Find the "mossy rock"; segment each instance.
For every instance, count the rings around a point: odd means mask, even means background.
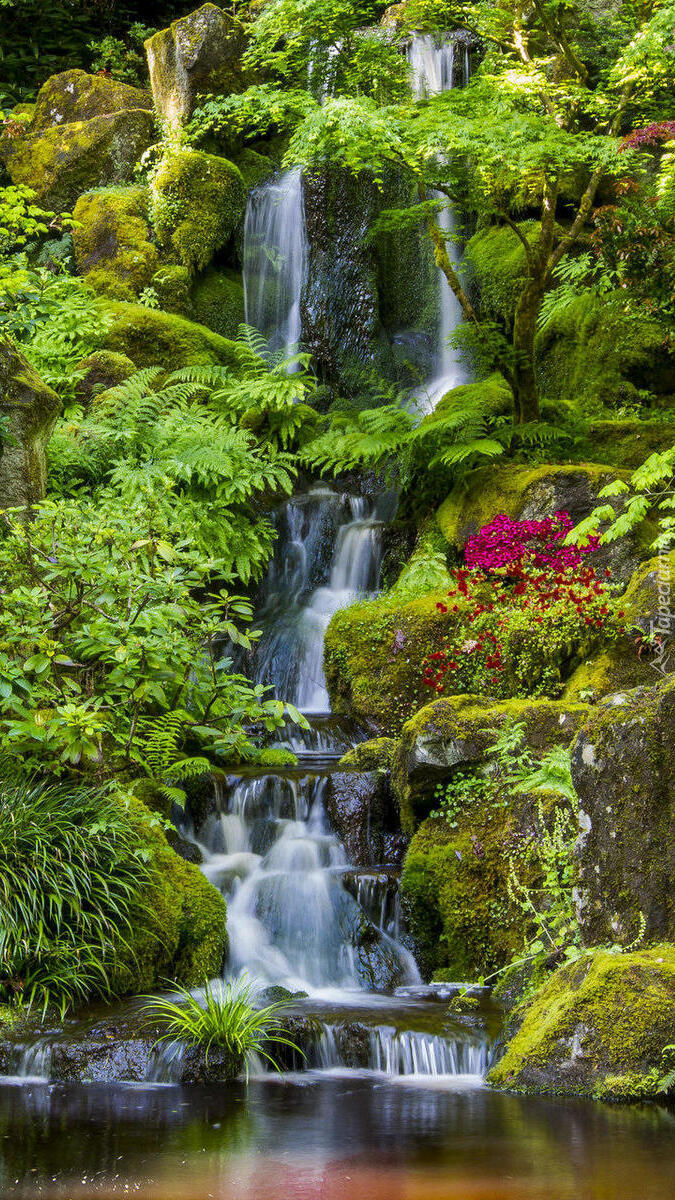
[[[205,93],[224,94],[242,91],[246,85],[241,60],[246,45],[245,28],[237,18],[209,2],[195,11],[180,18],[148,39],[145,44],[153,95],[158,113],[168,125],[177,125],[190,116],[200,95]]]
[[[443,396],[434,410],[423,418],[420,428],[432,430],[435,424],[443,421],[456,412],[461,412],[479,402],[491,416],[497,417],[511,414],[513,410],[513,395],[510,387],[499,373],[495,373],[481,381],[461,385],[452,389]]]
[[[197,867],[181,858],[169,847],[159,822],[139,799],[130,799],[129,817],[149,857],[151,878],[144,890],[127,944],[120,945],[112,979],[113,990],[122,994],[144,992],[161,986],[165,980],[170,979],[189,987],[197,986],[220,973],[228,950],[225,901]]]
[[[588,452],[597,455],[603,463],[613,464],[619,467],[631,470],[638,468],[651,454],[663,452],[675,445],[675,423],[656,419],[641,419],[611,420],[597,420],[588,426],[583,445],[588,447]]]
[[[160,364],[172,368],[194,365],[222,364],[236,370],[243,370],[252,363],[252,355],[246,348],[220,336],[203,326],[177,315],[151,309],[135,304],[105,300],[105,307],[114,321],[105,338],[104,348],[127,355],[138,367]]]
[[[517,301],[525,280],[526,268],[525,250],[521,242],[514,232],[506,226],[491,226],[475,233],[466,246],[464,260],[473,275],[479,294],[481,311],[484,316],[512,324]],[[531,244],[539,234],[539,224],[534,221],[520,223],[519,229]]]
[[[638,656],[637,647],[629,642],[622,643],[579,665],[566,683],[562,697],[564,702],[582,702],[594,704],[605,696],[639,687],[653,685],[655,676],[650,661],[650,656]]]
[[[190,271],[183,265],[169,264],[161,267],[152,278],[151,285],[157,294],[161,308],[165,311],[192,318],[193,314],[191,292],[193,279]]]
[[[192,312],[196,320],[224,337],[236,338],[239,327],[245,320],[244,289],[241,275],[233,271],[219,271],[212,268],[195,281],[191,294]]]
[[[651,637],[658,636],[662,644],[657,656],[662,665],[662,670],[675,670],[675,617],[672,600],[675,589],[675,549],[659,556],[650,558],[639,566],[633,575],[621,601],[626,613],[627,626]]]
[[[610,941],[628,945],[637,937],[675,940],[675,897],[672,884],[675,872],[675,675],[654,687],[641,688],[607,697],[591,713],[572,746],[572,776],[581,807],[580,821],[581,835],[577,844],[578,878],[577,919],[587,946]]]
[[[520,1028],[507,1045],[504,1055],[487,1076],[491,1086],[507,1090],[586,1096],[614,1101],[647,1099],[655,1095],[663,1071],[662,1050],[675,1042],[675,947],[665,944],[621,955],[598,950],[558,969],[525,1008]]]
[[[627,478],[627,474],[609,465],[595,463],[545,464],[531,467],[514,463],[479,468],[454,489],[437,511],[436,520],[448,544],[455,550],[462,550],[468,539],[500,513],[519,520],[540,520],[559,511],[567,511],[574,523],[588,515],[598,501],[598,494],[605,485],[617,478]],[[593,554],[592,564],[600,574],[608,566],[615,580],[627,583],[654,535],[652,524],[645,520],[635,534],[600,548]]]
[[[386,771],[390,770],[394,753],[397,745],[395,739],[383,737],[362,742],[356,745],[341,758],[338,765],[341,771]]]
[[[81,360],[76,367],[77,372],[81,374],[76,386],[76,396],[79,403],[86,407],[96,395],[124,382],[136,372],[136,366],[126,355],[106,350],[99,350]]]
[[[604,407],[613,410],[625,403],[640,403],[639,391],[654,393],[658,403],[667,403],[675,391],[675,367],[668,347],[665,327],[656,320],[647,317],[627,319],[606,300],[588,294],[578,297],[566,308],[555,314],[538,334],[535,343],[535,352],[540,389],[550,399],[568,400],[590,412],[597,412]]]
[[[91,188],[127,182],[131,177],[135,164],[154,138],[154,119],[147,103],[126,107],[115,104],[115,89],[107,97],[107,107],[94,102],[99,93],[87,82],[94,78],[82,72],[67,72],[56,80],[67,79],[66,87],[58,90],[59,97],[73,93],[63,121],[45,124],[54,108],[53,89],[43,107],[38,103],[34,117],[26,132],[16,138],[0,140],[0,158],[5,164],[13,182],[33,188],[40,203],[59,212],[72,209],[79,195]],[[82,105],[78,104],[78,89],[80,85],[84,88]],[[122,93],[124,99],[137,90],[130,88]],[[85,117],[80,115],[91,111],[95,114]],[[125,85],[114,85],[124,90]]]
[[[324,645],[324,669],[333,712],[351,715],[367,727],[395,735],[410,712],[419,707],[427,698],[422,682],[421,660],[437,646],[445,628],[444,619],[435,605],[447,595],[442,592],[406,602],[397,602],[386,597],[373,601],[362,602],[338,611],[329,624]]]
[[[240,170],[226,158],[186,149],[169,154],[158,167],[152,183],[152,220],[160,242],[171,249],[190,270],[201,270],[209,264],[217,250],[224,246],[234,234],[243,219],[246,205],[246,188]]]
[[[159,253],[151,238],[148,211],[148,192],[143,186],[105,189],[81,195],[72,214],[77,224],[73,232],[73,239],[78,270],[96,291],[116,299],[133,301],[148,284],[156,271],[159,261]]]
[[[32,109],[30,131],[35,132],[56,126],[89,120],[95,117],[114,114],[122,110],[143,109],[152,112],[152,98],[150,93],[102,74],[90,74],[78,69],[69,69],[47,79],[39,91],[36,102]]]
[[[8,338],[0,341],[0,415],[6,423],[7,436],[0,439],[0,508],[32,505],[43,499],[45,494],[47,469],[46,447],[61,406],[60,398],[40,377],[32,366]]]
[[[495,741],[500,730],[508,723],[523,723],[526,743],[537,754],[557,744],[569,744],[589,716],[590,707],[583,703],[571,704],[556,700],[519,698],[503,701],[477,695],[455,695],[433,701],[425,706],[403,726],[392,763],[392,785],[399,808],[402,828],[410,835],[434,805],[434,788],[438,782],[450,779],[454,769],[483,763],[487,750]]]
[[[277,170],[277,165],[272,158],[249,147],[246,147],[235,156],[234,161],[241,173],[247,189],[250,190],[258,186],[272,175]]]

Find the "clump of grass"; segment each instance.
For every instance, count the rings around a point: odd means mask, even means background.
[[[279,1071],[279,1065],[267,1048],[270,1042],[287,1046],[300,1053],[299,1047],[289,1038],[280,1014],[290,1003],[284,1000],[263,1006],[256,1005],[260,990],[244,975],[226,983],[208,983],[196,994],[183,987],[176,988],[177,1000],[172,997],[148,996],[143,1011],[149,1022],[163,1027],[156,1044],[179,1039],[204,1048],[206,1060],[212,1047],[226,1048],[235,1062],[245,1065],[248,1076],[248,1060],[252,1054],[258,1054]]]
[[[0,1002],[14,1001],[46,1013],[53,1006],[63,1015],[68,1008],[92,995],[110,993],[109,974],[117,950],[129,931],[148,873],[144,851],[118,798],[103,789],[23,784],[0,791]]]

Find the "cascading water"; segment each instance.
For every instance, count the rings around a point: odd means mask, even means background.
[[[452,40],[440,42],[428,35],[414,35],[408,51],[414,96],[419,100],[469,83],[469,48]],[[462,308],[439,267],[437,277],[439,317],[437,335],[437,361],[435,374],[426,384],[420,402],[425,409],[432,411],[446,392],[468,381],[467,368],[458,349],[450,344],[450,338],[463,319]],[[445,235],[448,254],[454,268],[459,267],[460,257],[456,242],[456,216],[452,205],[448,203],[438,214],[438,224]],[[444,199],[442,192],[431,190],[430,195],[437,199]],[[459,60],[456,52],[457,48],[462,52]]]
[[[246,322],[261,332],[268,340],[270,351],[282,350],[286,356],[298,345],[301,335],[301,298],[307,275],[308,249],[305,220],[303,186],[301,172],[297,168],[265,182],[251,192],[245,217],[243,274]]]

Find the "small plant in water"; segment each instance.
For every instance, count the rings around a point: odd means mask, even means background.
[[[283,1000],[264,1006],[255,1005],[260,992],[245,974],[227,983],[208,983],[195,994],[182,986],[173,991],[178,997],[147,996],[143,1012],[149,1023],[156,1023],[163,1027],[155,1044],[179,1039],[204,1048],[206,1060],[212,1047],[223,1048],[231,1053],[233,1060],[242,1062],[248,1075],[248,1061],[251,1055],[258,1054],[279,1071],[279,1065],[266,1048],[270,1042],[290,1047],[298,1053],[302,1053],[294,1042],[289,1039],[283,1022],[279,1020],[279,1013],[288,1007],[288,1001]]]

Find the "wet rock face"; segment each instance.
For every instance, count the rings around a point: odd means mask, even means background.
[[[672,889],[675,872],[675,681],[671,680],[653,689],[640,688],[604,699],[578,735],[572,750],[573,779],[581,802],[581,833],[577,847],[579,866],[578,917],[586,945],[610,941],[627,944],[639,936],[644,924],[645,937],[675,939],[675,897]]]
[[[199,95],[207,93],[227,94],[244,90],[244,77],[240,62],[245,46],[244,28],[237,19],[211,3],[175,21],[167,28],[158,32],[145,43],[153,96],[157,110],[163,120],[171,124],[180,123],[191,115]]]
[[[65,72],[48,80],[39,93],[34,115],[25,133],[16,138],[0,140],[0,158],[5,164],[13,182],[33,188],[40,203],[57,211],[71,209],[80,194],[88,189],[124,182],[130,178],[136,162],[154,139],[154,121],[150,96],[138,89],[77,70]]]
[[[355,180],[343,173],[330,172],[306,180],[304,186],[305,212],[309,252],[308,276],[302,306],[303,342],[329,376],[338,377],[345,366],[372,362],[383,339],[379,318],[377,284],[374,258],[366,241],[366,234],[375,215],[376,203],[375,188],[367,182]]]
[[[324,802],[329,820],[343,843],[350,862],[357,866],[366,867],[397,860],[395,855],[400,854],[396,833],[396,819],[387,777],[378,771],[348,771],[334,773],[330,776]]]
[[[0,414],[6,422],[7,435],[0,443],[0,508],[35,504],[44,497],[46,482],[46,447],[60,407],[59,398],[41,379],[30,364],[8,339],[1,339],[0,344]]]

